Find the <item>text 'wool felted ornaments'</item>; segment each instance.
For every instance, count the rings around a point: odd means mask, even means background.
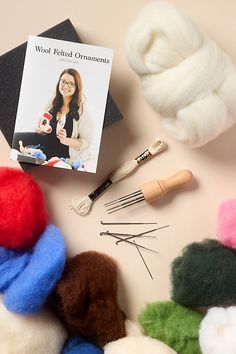
[[[35,313],[39,311],[52,291],[62,274],[65,263],[65,243],[62,235],[59,229],[53,225],[48,225],[33,249],[29,252],[18,251],[14,251],[3,248],[0,248],[0,292],[4,292],[4,304],[8,310],[16,313],[27,314]]]
[[[66,340],[67,334],[61,323],[49,312],[45,310],[36,315],[24,316],[9,312],[2,303],[2,297],[0,297],[0,354],[46,354],[44,353],[52,354],[61,354],[65,340]]]
[[[47,218],[42,193],[30,174],[25,173],[20,170],[11,168],[0,167],[0,184],[1,188],[0,199],[0,245],[7,248],[20,249],[29,248],[33,246],[40,236],[47,224]]]
[[[125,336],[124,314],[119,308],[117,301],[117,267],[114,261],[108,256],[97,252],[87,251],[67,260],[63,275],[57,285],[53,294],[51,303],[53,307],[65,324],[75,334],[87,338],[100,346],[102,346],[111,341]]]
[[[194,308],[205,306],[217,306],[232,305],[236,303],[236,284],[235,280],[236,268],[236,250],[225,247],[217,241],[208,239],[202,242],[190,244],[183,249],[182,254],[173,261],[171,273],[172,289],[172,299],[183,306],[196,307]]]
[[[139,316],[139,322],[143,327],[146,334],[153,338],[161,340],[172,348],[179,354],[201,354],[198,339],[198,334],[200,323],[202,319],[202,315],[196,312],[179,305],[171,301],[162,301],[164,302],[159,302],[148,304],[146,308]]]
[[[224,202],[219,206],[218,215],[218,228],[217,232],[219,240],[221,243],[228,247],[236,248],[236,199],[231,199]]]
[[[126,50],[127,58],[131,66],[140,77],[144,96],[154,109],[162,115],[162,124],[169,134],[176,139],[193,147],[201,146],[215,138],[230,127],[236,122],[236,69],[227,54],[222,51],[212,39],[198,29],[192,21],[171,4],[162,0],[151,2],[140,11],[136,21],[128,31],[126,42]]]
[[[199,340],[202,354],[236,354],[236,338],[235,334],[236,332],[236,308],[234,305],[233,307],[223,308],[219,308],[215,307],[210,309],[201,324],[199,334]]]

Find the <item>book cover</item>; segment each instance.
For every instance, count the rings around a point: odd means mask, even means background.
[[[29,36],[27,47],[15,127],[11,154],[11,158],[16,161],[96,173],[97,163],[111,70],[113,53],[113,49],[35,36]]]

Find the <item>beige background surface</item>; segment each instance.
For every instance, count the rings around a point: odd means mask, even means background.
[[[66,1],[56,0],[34,2],[23,0],[19,2],[10,0],[2,3],[0,27],[1,37],[0,50],[1,54],[26,41],[28,34],[36,35],[69,17],[85,43],[115,48],[115,54],[110,87],[110,92],[124,114],[124,120],[105,130],[103,134],[97,174],[87,174],[40,167],[34,170],[33,174],[45,193],[46,203],[52,221],[61,228],[65,237],[69,256],[88,250],[95,250],[108,253],[117,260],[120,271],[120,282],[119,293],[121,305],[129,317],[135,319],[145,303],[170,298],[170,263],[187,243],[209,237],[216,237],[217,210],[219,203],[226,199],[235,197],[236,165],[236,127],[203,148],[191,150],[169,138],[160,127],[158,115],[151,109],[142,96],[138,78],[128,65],[124,53],[124,42],[127,31],[133,21],[138,10],[148,2],[144,0],[115,1],[111,0],[70,0]],[[235,19],[236,9],[236,0],[170,0],[194,20],[203,30],[207,31],[232,58],[236,62],[236,47],[235,43],[236,23]],[[151,206],[141,203],[122,212],[107,216],[103,203],[135,190],[140,183],[156,178],[164,178],[183,168],[188,168],[195,174],[195,180],[193,185],[181,193],[173,194],[162,201]],[[157,135],[163,138],[169,143],[169,150],[146,163],[131,176],[113,186],[95,203],[90,214],[84,217],[76,215],[69,207],[72,196],[86,196],[100,184],[111,171],[125,161],[134,158],[148,146]],[[155,280],[150,278],[135,248],[126,244],[115,245],[114,239],[99,236],[100,232],[109,228],[100,224],[100,220],[106,221],[129,222],[141,221],[146,222],[157,221],[159,225],[170,224],[169,228],[159,231],[158,238],[142,241],[143,245],[149,246],[159,251],[159,256],[148,252],[142,252]],[[17,166],[9,160],[9,146],[0,134],[0,165]],[[109,226],[110,231],[136,232],[146,230],[149,226],[130,226]]]

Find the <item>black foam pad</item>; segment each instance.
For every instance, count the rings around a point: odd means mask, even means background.
[[[0,56],[0,128],[9,145],[12,146],[12,142],[14,131],[19,96],[24,64],[27,42],[23,43],[23,44]],[[81,43],[80,37],[69,19],[68,19],[40,34],[39,36],[75,42]],[[104,127],[105,127],[121,119],[122,115],[108,91],[108,94],[104,122]],[[31,164],[21,163],[21,166],[25,171],[37,166]]]

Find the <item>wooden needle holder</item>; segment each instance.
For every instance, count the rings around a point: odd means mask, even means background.
[[[153,180],[143,184],[140,187],[146,202],[150,203],[155,201],[165,196],[169,191],[183,187],[185,185],[190,182],[193,178],[191,171],[187,170],[182,170],[180,171],[174,175],[166,179],[162,180]]]

